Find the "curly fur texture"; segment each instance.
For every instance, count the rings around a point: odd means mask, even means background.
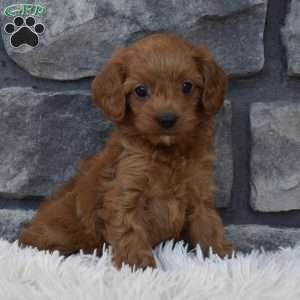
[[[41,249],[58,250],[65,256],[82,249],[86,252],[91,252],[96,248],[101,250],[103,242],[112,245],[113,259],[116,266],[120,267],[123,262],[140,267],[155,266],[152,249],[156,244],[169,239],[186,239],[194,246],[199,243],[206,252],[210,246],[221,256],[231,253],[233,247],[225,240],[222,222],[214,206],[213,196],[215,188],[213,178],[213,162],[214,158],[213,139],[213,125],[214,115],[222,105],[226,88],[226,77],[223,71],[215,62],[206,47],[196,47],[173,35],[155,34],[137,42],[130,47],[117,50],[110,61],[96,77],[92,84],[92,93],[94,102],[115,124],[111,137],[102,151],[82,161],[79,166],[78,174],[42,205],[31,222],[21,230],[19,241],[24,245],[31,245]],[[178,117],[176,123],[172,128],[161,128],[156,116],[169,111]],[[140,97],[134,89],[141,84],[148,89],[147,97]],[[191,93],[183,93],[182,84],[187,81],[193,84]]]

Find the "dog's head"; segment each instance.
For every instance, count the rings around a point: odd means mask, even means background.
[[[130,47],[117,50],[110,61],[96,77],[92,84],[92,93],[94,102],[109,118],[120,126],[131,126],[133,130],[153,143],[170,145],[180,141],[181,137],[191,134],[197,127],[202,118],[214,115],[219,110],[223,103],[227,80],[226,75],[213,59],[206,47],[196,47],[173,35],[161,34],[155,34],[137,42]]]

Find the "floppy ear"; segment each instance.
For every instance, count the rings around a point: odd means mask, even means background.
[[[118,49],[113,56],[108,64],[104,66],[103,70],[97,74],[95,78],[92,83],[92,98],[94,102],[107,117],[113,121],[118,122],[122,121],[125,115],[126,105],[126,97],[123,86],[125,79],[124,57],[125,49]]]
[[[218,112],[222,105],[224,101],[224,96],[226,91],[227,85],[227,77],[223,70],[216,63],[206,47],[201,48],[196,48],[194,56],[199,70],[204,77],[204,87],[202,97],[202,103],[204,110],[208,115],[212,115]]]

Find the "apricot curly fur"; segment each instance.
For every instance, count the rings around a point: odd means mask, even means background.
[[[97,247],[99,254],[104,242],[112,246],[114,263],[119,268],[123,262],[139,267],[156,266],[151,250],[156,244],[169,239],[186,239],[194,246],[199,243],[205,252],[210,246],[221,256],[231,253],[232,247],[225,239],[223,225],[213,202],[215,187],[213,177],[213,162],[215,158],[213,143],[214,115],[222,105],[226,88],[226,76],[205,47],[196,47],[173,35],[161,34],[154,34],[126,48],[118,49],[108,63],[96,77],[92,84],[93,101],[114,123],[114,129],[104,149],[100,152],[80,162],[77,175],[52,196],[44,202],[30,223],[22,228],[19,239],[21,244],[34,246],[40,249],[58,250],[66,256],[82,249],[86,252],[91,252]],[[176,123],[172,128],[162,128],[157,120],[157,116],[164,112],[170,112],[178,117]],[[142,99],[135,92],[135,87],[143,83],[149,94]],[[187,80],[193,84],[192,90],[189,94],[182,93],[182,84]]]

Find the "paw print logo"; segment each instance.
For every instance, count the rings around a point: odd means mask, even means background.
[[[7,34],[11,35],[10,40],[11,45],[16,48],[24,44],[28,45],[32,47],[37,47],[39,40],[39,36],[43,33],[45,29],[44,25],[40,23],[36,24],[35,20],[32,16],[28,16],[24,21],[23,17],[18,16],[14,18],[13,23],[7,23],[4,28],[4,30]]]

